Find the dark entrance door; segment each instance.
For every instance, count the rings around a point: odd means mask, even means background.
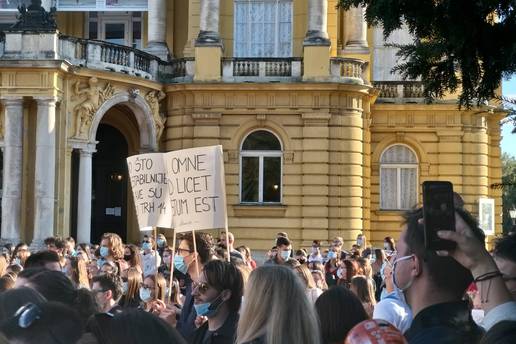
[[[127,225],[127,175],[126,158],[128,155],[128,145],[126,139],[118,130],[111,126],[104,124],[100,124],[97,131],[96,139],[99,143],[97,145],[97,152],[93,154],[92,206],[92,227],[91,239],[93,243],[98,243],[103,233],[108,232],[117,233],[125,242],[127,233],[126,229]]]

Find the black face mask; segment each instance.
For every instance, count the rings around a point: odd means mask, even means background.
[[[133,255],[124,255],[124,260],[129,261],[132,259]]]

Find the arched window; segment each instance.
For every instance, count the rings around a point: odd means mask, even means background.
[[[249,134],[243,141],[240,154],[241,163],[240,178],[240,199],[242,203],[281,203],[282,175],[282,148],[280,140],[272,133],[266,130],[258,130]]]
[[[416,155],[411,149],[404,145],[398,145],[389,146],[382,154],[380,161],[380,208],[386,210],[398,210],[409,209],[417,204],[418,170],[418,163]]]

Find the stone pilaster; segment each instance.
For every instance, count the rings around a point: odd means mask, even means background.
[[[77,243],[90,243],[91,239],[91,218],[92,184],[92,155],[95,149],[88,147],[80,150],[79,175],[78,203],[77,216]]]
[[[302,143],[303,147],[302,156],[302,195],[301,199],[302,205],[302,229],[301,233],[303,241],[301,246],[311,246],[311,241],[315,239],[326,241],[328,238],[328,226],[329,160],[329,129],[328,124],[331,117],[331,113],[308,113],[302,114],[303,125],[302,132]]]
[[[220,136],[221,138],[220,127],[221,113],[193,113],[192,117],[194,124],[193,134],[194,140],[194,146],[207,146],[216,145],[220,144]]]
[[[23,139],[23,98],[19,97],[13,98],[3,98],[2,102],[5,110],[3,162],[2,208],[1,238],[1,242],[8,242],[16,244],[20,241],[21,223],[22,176],[23,149],[22,145]]]
[[[54,234],[54,209],[56,200],[55,193],[56,150],[55,146],[56,142],[56,97],[35,97],[37,104],[36,152],[35,175],[35,191],[34,189],[35,203],[34,235],[31,247],[38,250],[43,244],[44,239]]]

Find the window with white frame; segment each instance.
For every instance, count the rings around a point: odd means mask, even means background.
[[[280,140],[271,132],[263,129],[250,133],[244,140],[241,147],[240,158],[240,198],[242,203],[280,203],[282,190],[282,148]]]
[[[417,204],[418,170],[418,163],[416,155],[411,149],[404,145],[397,144],[389,147],[382,153],[380,161],[380,208],[384,210],[402,210],[411,208]]]
[[[148,0],[57,0],[56,6],[58,11],[118,11],[122,10],[143,11],[147,11],[148,7]]]
[[[290,57],[292,54],[292,0],[234,0],[234,57]]]
[[[118,44],[129,46],[140,49],[142,46],[142,12],[88,12],[87,30],[89,39],[96,39]]]

